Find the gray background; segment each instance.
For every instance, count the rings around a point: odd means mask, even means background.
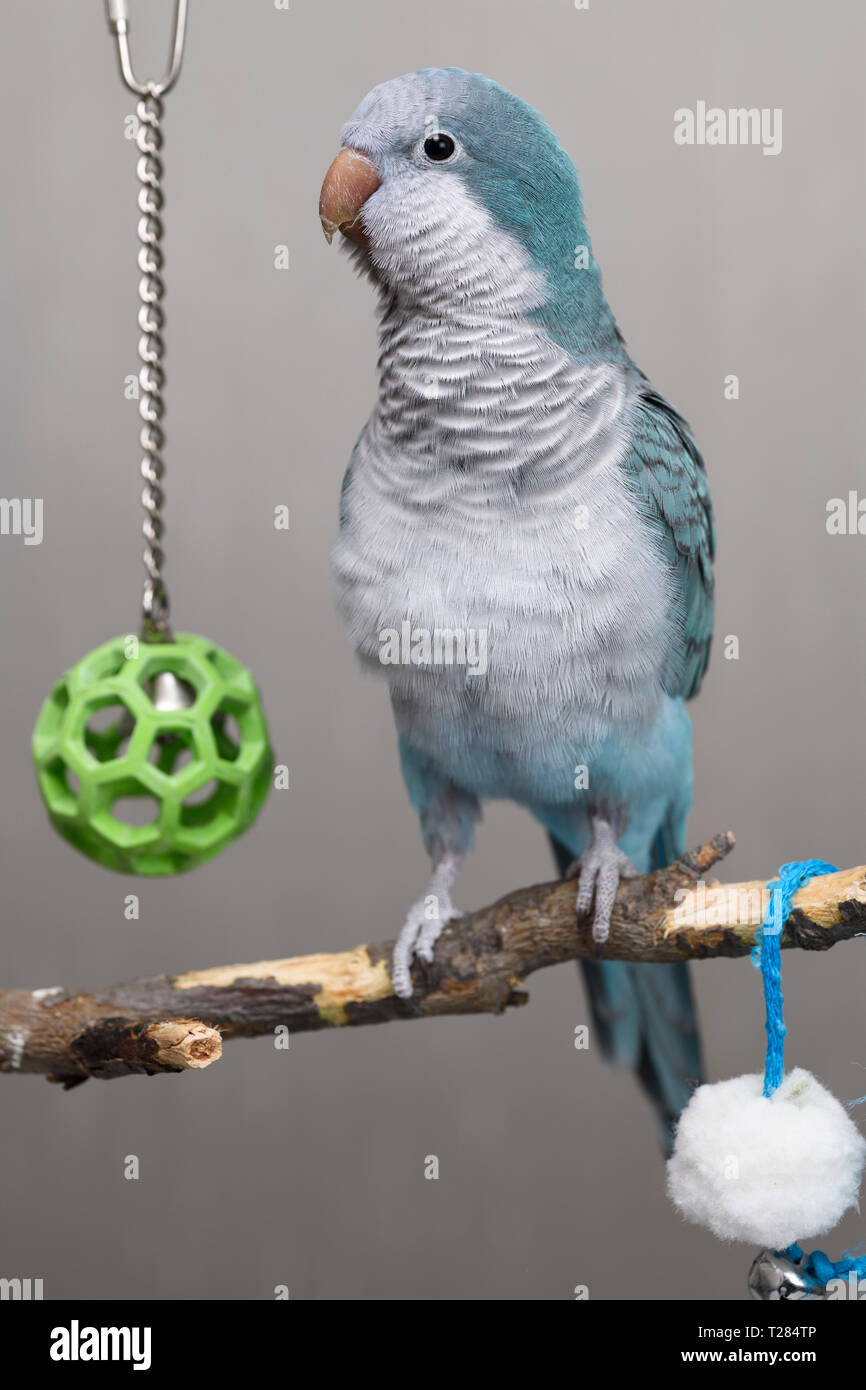
[[[638,363],[691,420],[708,462],[720,530],[718,632],[710,676],[694,709],[697,789],[691,841],[730,825],[740,840],[728,877],[767,876],[785,859],[820,854],[846,867],[863,861],[863,538],[826,535],[825,502],[863,484],[863,8],[840,0],[597,0],[582,14],[567,0],[436,0],[295,0],[286,14],[266,0],[192,0],[186,67],[167,107],[169,577],[178,627],[213,636],[255,670],[292,790],[272,795],[255,831],[191,877],[158,882],[117,878],[79,857],[48,829],[31,772],[28,741],[39,704],[60,671],[98,643],[136,626],[140,574],[136,406],[123,398],[124,375],[136,371],[135,150],[122,136],[134,100],[121,89],[100,2],[5,5],[0,26],[3,495],[45,498],[44,545],[0,538],[0,861],[5,985],[102,984],[143,974],[342,947],[392,934],[426,880],[427,864],[402,785],[385,691],[359,673],[332,606],[328,565],[342,471],[375,392],[373,295],[320,235],[315,204],[342,123],[372,84],[423,65],[457,64],[492,75],[540,109],[577,162],[608,295]],[[89,1084],[67,1095],[33,1077],[3,1079],[0,1173],[4,1202],[1,1275],[44,1277],[47,1297],[270,1298],[280,1282],[297,1298],[566,1299],[584,1282],[594,1298],[741,1298],[751,1253],[683,1225],[666,1202],[652,1119],[633,1082],[571,1044],[586,1007],[572,968],[535,977],[530,1007],[502,1018],[452,1019],[299,1037],[282,1053],[265,1040],[231,1043],[223,1060],[201,1075]],[[854,941],[824,956],[788,953],[785,964],[791,1061],[810,1066],[843,1099],[866,1092],[862,1004],[866,947]],[[711,1077],[759,1070],[763,1038],[759,980],[747,961],[703,963],[695,971]],[[551,874],[543,833],[516,807],[491,806],[456,897],[467,908]],[[674,146],[672,112],[697,102],[784,108],[784,152]],[[163,65],[170,13],[162,1],[134,6],[134,60],[147,71]],[[856,1216],[822,1243],[836,1253],[865,1234]],[[273,531],[276,504],[291,506],[290,534]],[[123,919],[127,892],[141,893],[141,921]],[[740,375],[741,400],[723,399],[724,375]],[[126,1154],[140,1156],[141,1181],[123,1180]],[[722,659],[724,635],[740,637],[740,660]],[[291,270],[274,270],[275,244],[290,246]],[[423,1179],[426,1154],[440,1156],[440,1181]]]

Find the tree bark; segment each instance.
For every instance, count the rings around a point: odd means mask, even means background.
[[[528,1001],[521,986],[528,975],[547,966],[578,959],[665,962],[743,956],[753,948],[769,897],[763,882],[720,884],[706,882],[705,874],[734,844],[731,832],[716,837],[667,868],[620,884],[607,943],[594,945],[589,920],[576,921],[574,883],[559,881],[516,890],[492,905],[450,923],[441,936],[431,965],[415,963],[413,999],[404,1002],[393,995],[390,974],[393,941],[348,950],[159,976],[97,990],[74,992],[62,989],[0,991],[0,1071],[41,1073],[69,1088],[88,1078],[199,1069],[219,1058],[222,1038],[273,1034],[282,1026],[292,1033],[440,1015],[500,1012]],[[798,892],[781,936],[781,946],[822,950],[866,930],[866,865],[814,879]]]

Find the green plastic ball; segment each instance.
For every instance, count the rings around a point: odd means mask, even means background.
[[[209,860],[253,823],[267,795],[273,770],[272,753],[256,686],[250,673],[225,651],[199,635],[177,634],[171,642],[148,643],[125,636],[109,641],[84,657],[60,679],[42,708],[33,734],[33,758],[42,795],[53,827],[79,851],[106,867],[120,872],[154,876],[180,873]]]

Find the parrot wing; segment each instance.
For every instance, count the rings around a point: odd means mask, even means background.
[[[640,373],[640,386],[631,424],[631,444],[623,463],[626,477],[674,575],[678,633],[664,677],[667,694],[688,699],[697,693],[708,663],[713,621],[714,599],[712,563],[716,549],[712,505],[703,460],[686,422]],[[683,964],[666,965],[584,961],[582,965],[595,1024],[605,1056],[634,1070],[654,1104],[665,1148],[669,1153],[674,1123],[702,1076],[700,1046],[687,967]],[[674,817],[658,829],[651,868],[670,864],[684,848],[682,818]],[[561,871],[567,856],[555,839],[554,848]]]
[[[638,499],[641,511],[657,536],[676,577],[676,595],[680,616],[680,639],[664,676],[668,694],[689,699],[697,693],[708,663],[714,611],[712,563],[716,546],[711,498],[703,460],[686,421],[643,377],[632,424],[632,443],[623,463],[625,474]]]

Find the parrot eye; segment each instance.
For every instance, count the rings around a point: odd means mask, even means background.
[[[433,162],[445,162],[452,158],[456,150],[456,142],[447,132],[438,131],[428,136],[424,141],[423,148],[426,157]]]

